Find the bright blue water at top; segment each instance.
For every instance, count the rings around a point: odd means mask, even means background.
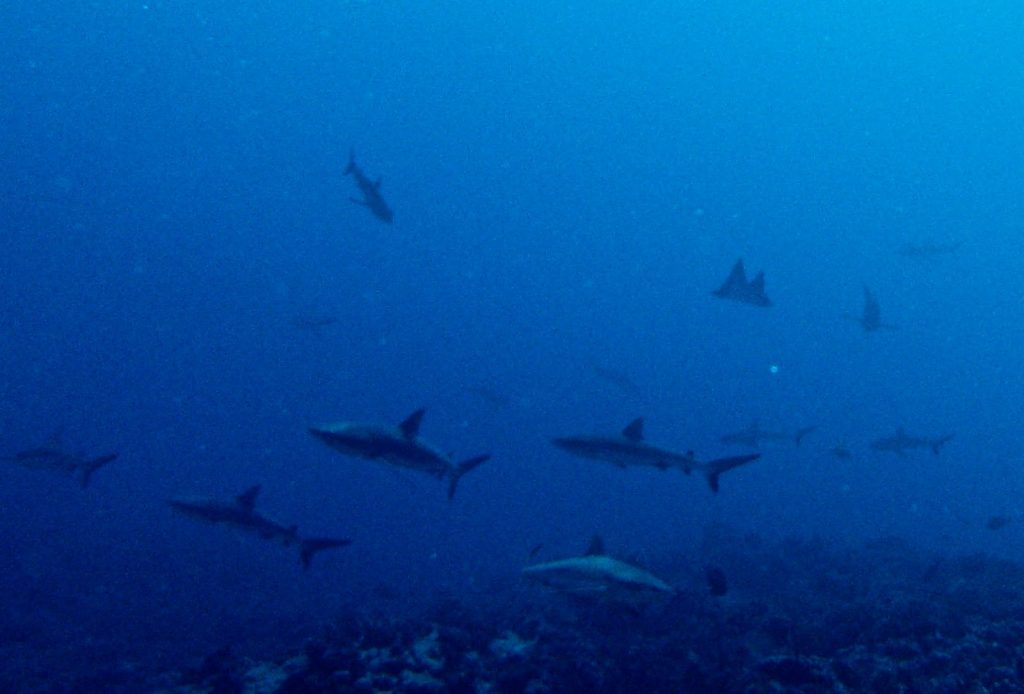
[[[752,2],[264,2],[242,8],[141,0],[135,2],[13,3],[2,9],[0,125],[0,296],[0,417],[5,451],[37,445],[60,427],[70,445],[122,454],[86,494],[64,479],[4,469],[0,505],[9,583],[36,582],[61,590],[105,587],[130,605],[154,591],[174,609],[272,610],[287,605],[315,611],[364,596],[380,580],[426,594],[514,574],[538,541],[554,556],[574,552],[595,531],[621,552],[689,551],[712,520],[763,533],[855,538],[897,533],[949,549],[989,549],[1019,556],[1018,528],[993,537],[982,528],[988,515],[1019,511],[1022,305],[1020,237],[1023,10],[1016,3],[823,3],[799,8]],[[649,439],[709,458],[731,452],[717,438],[758,418],[769,429],[821,426],[801,447],[770,446],[759,463],[725,476],[721,495],[676,473],[617,469],[567,457],[548,444],[551,435],[617,430],[638,415],[646,415]],[[442,484],[334,455],[304,433],[309,424],[345,419],[397,422],[418,406],[429,407],[422,434],[460,458],[490,450],[495,459],[463,480],[455,504],[446,503]],[[321,557],[306,576],[286,553],[172,516],[162,500],[179,493],[229,497],[255,482],[265,485],[260,510],[309,532],[351,536],[353,547]],[[717,301],[708,296],[742,255],[750,272],[766,270],[770,311]],[[355,187],[341,175],[350,147],[396,211],[395,224],[385,227],[347,200]],[[940,457],[916,451],[905,460],[868,451],[867,443],[900,427],[925,435],[957,432]],[[859,311],[865,282],[899,330],[867,335],[841,315]],[[963,242],[957,256],[916,263],[895,253],[906,242]],[[593,365],[625,371],[645,392],[630,396],[594,375]],[[512,400],[498,412],[465,390],[484,384]],[[294,317],[325,314],[341,320],[317,333],[294,328]],[[841,442],[853,448],[853,460],[836,460],[826,450]]]

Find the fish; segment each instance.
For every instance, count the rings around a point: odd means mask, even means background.
[[[343,174],[352,176],[358,188],[363,195],[363,199],[350,198],[350,202],[366,207],[378,220],[389,225],[393,220],[393,212],[383,198],[380,191],[382,182],[381,177],[372,182],[355,162],[354,150],[350,150],[349,161]]]
[[[714,597],[722,597],[728,593],[728,584],[726,576],[724,572],[721,568],[714,566],[707,566],[705,569],[705,576],[708,586],[710,594]]]
[[[942,447],[955,436],[951,433],[932,439],[907,435],[901,426],[893,436],[880,438],[874,441],[870,445],[873,450],[884,452],[892,452],[902,457],[906,456],[906,450],[911,449],[926,448],[931,449],[934,455],[939,455]]]
[[[578,435],[551,439],[554,445],[569,454],[582,458],[608,462],[620,468],[649,466],[660,470],[677,469],[688,475],[695,470],[705,474],[712,491],[718,492],[718,477],[724,472],[757,459],[761,454],[748,455],[719,459],[703,463],[696,461],[693,450],[682,453],[647,443],[644,439],[644,419],[640,417],[630,422],[619,435]]]
[[[743,259],[738,259],[735,264],[730,274],[720,288],[712,292],[713,296],[724,299],[728,299],[761,307],[769,307],[773,304],[765,294],[765,279],[763,271],[759,272],[751,281],[747,282]]]
[[[624,372],[595,364],[591,366],[591,370],[596,376],[619,389],[625,394],[633,396],[638,396],[643,393],[643,389]]]
[[[418,435],[425,408],[421,408],[411,414],[397,426],[352,422],[347,422],[311,427],[309,433],[329,447],[345,455],[370,460],[397,467],[417,471],[448,482],[448,500],[453,499],[459,482],[463,476],[491,458],[489,453],[476,456],[456,464],[445,454]]]
[[[286,526],[270,519],[255,511],[256,500],[261,490],[261,485],[254,485],[235,498],[227,502],[214,499],[172,499],[167,502],[174,511],[205,523],[225,525],[266,540],[278,541],[287,546],[298,545],[300,562],[304,569],[308,569],[315,555],[323,550],[348,546],[353,541],[349,539],[329,538],[303,538],[299,536],[297,525]]]
[[[815,431],[818,426],[810,426],[799,429],[795,433],[775,432],[761,429],[758,420],[754,420],[748,428],[739,431],[724,435],[720,439],[721,443],[726,444],[742,445],[757,449],[762,441],[793,441],[798,447],[805,436]]]
[[[900,247],[898,254],[903,257],[915,260],[931,261],[941,256],[946,256],[955,255],[962,246],[962,242],[955,242],[951,243],[907,243]]]
[[[83,452],[70,452],[62,448],[59,434],[54,434],[48,444],[40,447],[19,451],[10,456],[4,457],[3,460],[28,469],[49,471],[78,477],[80,485],[83,489],[88,487],[94,473],[120,457],[118,453],[111,453],[91,458]]]
[[[1005,515],[997,515],[990,517],[986,523],[986,528],[993,531],[999,530],[1011,524],[1013,520],[1012,517]]]
[[[864,305],[861,317],[858,317],[846,313],[845,317],[860,324],[865,332],[874,332],[882,329],[891,330],[897,330],[898,326],[881,322],[880,304],[867,286],[863,286],[864,296]]]
[[[571,597],[599,602],[619,604],[636,608],[668,599],[677,594],[675,588],[647,571],[631,564],[612,558],[605,553],[603,542],[600,537],[595,536],[585,554],[581,556],[536,564],[524,568],[521,573],[525,579]]]

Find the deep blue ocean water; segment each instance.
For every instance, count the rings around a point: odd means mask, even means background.
[[[840,541],[895,535],[943,552],[982,551],[1024,559],[1021,489],[1024,298],[1021,244],[1024,83],[1024,8],[1012,2],[719,3],[658,1],[417,3],[406,0],[228,3],[136,0],[129,2],[12,2],[0,9],[0,452],[7,456],[45,443],[56,430],[72,450],[121,453],[83,492],[72,479],[7,464],[0,472],[0,589],[7,618],[81,644],[114,628],[160,644],[187,632],[216,643],[284,619],[313,621],[345,606],[373,603],[397,612],[442,594],[486,594],[490,583],[516,576],[537,543],[550,557],[576,554],[594,532],[627,557],[695,552],[710,522],[775,538],[794,535]],[[775,431],[819,426],[801,445],[768,444],[758,462],[726,475],[717,496],[698,477],[571,458],[550,445],[551,436],[616,431],[644,415],[649,440],[707,459],[742,452],[719,441],[754,420]],[[452,503],[435,479],[339,456],[307,435],[308,426],[337,419],[395,423],[426,406],[422,434],[458,459],[489,451],[493,459],[464,478]],[[304,573],[290,550],[174,515],[164,501],[180,494],[230,498],[259,483],[259,510],[306,533],[350,537],[353,546],[324,554]],[[750,274],[765,270],[769,310],[711,297],[741,256]],[[396,212],[389,226],[348,200],[358,192],[344,173],[350,150]],[[901,458],[868,446],[900,427],[921,437],[956,433],[939,456],[918,449]],[[868,334],[843,314],[860,312],[866,284],[896,328]],[[920,260],[899,255],[905,244],[960,244],[956,252]],[[598,373],[604,368],[626,375],[637,388],[623,388]],[[984,527],[993,514],[1016,520],[998,534]],[[295,324],[318,316],[336,321],[316,329]],[[473,391],[481,387],[507,400],[499,406]],[[853,455],[839,460],[828,451],[842,443]]]

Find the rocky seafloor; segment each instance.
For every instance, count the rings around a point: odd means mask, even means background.
[[[278,657],[256,659],[239,653],[231,644],[179,667],[76,667],[33,682],[25,691],[133,692],[138,691],[283,694],[310,692],[711,692],[1024,692],[1024,565],[980,555],[943,557],[890,538],[848,548],[816,540],[792,540],[769,544],[752,537],[728,537],[712,545],[725,548],[703,554],[728,576],[729,590],[724,596],[711,596],[702,571],[691,570],[675,598],[640,612],[571,602],[512,580],[487,592],[457,599],[449,596],[416,616],[397,617],[370,610],[336,615],[314,633],[281,638]],[[652,569],[663,576],[679,575],[680,567],[667,562]],[[6,646],[5,658],[18,657]]]

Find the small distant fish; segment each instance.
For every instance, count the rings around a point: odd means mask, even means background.
[[[810,426],[799,429],[793,433],[768,431],[761,428],[758,420],[754,420],[748,428],[729,434],[723,435],[719,440],[724,444],[731,444],[742,445],[752,448],[758,448],[762,441],[793,441],[798,447],[805,436],[817,430],[817,426]]]
[[[503,410],[508,409],[511,405],[511,400],[507,397],[499,392],[487,386],[466,387],[465,392],[477,397],[495,410]]]
[[[379,177],[375,182],[370,180],[356,163],[354,157],[354,150],[352,150],[344,174],[353,176],[356,184],[363,196],[362,200],[355,198],[350,198],[351,202],[365,207],[381,222],[389,224],[393,221],[393,213],[383,198],[380,192],[382,181]]]
[[[628,395],[637,396],[642,394],[642,388],[625,373],[615,369],[608,368],[598,365],[592,365],[591,369],[594,374],[603,380],[615,386]]]
[[[710,594],[715,597],[720,597],[726,595],[728,591],[728,585],[726,576],[723,570],[715,566],[709,566],[705,568],[705,575]]]
[[[898,254],[909,259],[930,261],[942,256],[955,255],[962,246],[962,242],[955,242],[953,243],[909,243],[905,244],[899,249]]]
[[[719,298],[732,300],[761,307],[769,307],[773,304],[765,294],[765,279],[763,271],[759,272],[753,280],[747,281],[743,262],[740,258],[735,264],[730,274],[720,288],[711,293]]]
[[[871,448],[876,451],[891,452],[905,458],[907,450],[912,449],[926,448],[931,449],[934,455],[939,455],[941,448],[955,436],[951,433],[932,439],[907,435],[901,426],[893,436],[880,438],[871,443]]]
[[[88,487],[95,472],[117,459],[119,454],[113,453],[91,458],[82,452],[73,453],[65,450],[61,447],[59,434],[54,434],[48,445],[21,451],[2,459],[28,469],[49,471],[78,477],[81,488]]]
[[[850,459],[852,455],[851,451],[844,445],[837,445],[837,446],[830,448],[829,451],[833,456],[839,459]]]
[[[419,430],[426,409],[418,409],[397,426],[354,422],[346,422],[309,428],[309,433],[329,447],[346,455],[380,462],[389,465],[419,471],[448,482],[448,499],[453,499],[458,484],[463,476],[491,458],[489,454],[479,455],[459,463],[454,463],[449,455],[443,453],[420,437]]]
[[[541,543],[536,545],[530,550],[529,554],[529,558],[535,558],[540,552],[543,548],[545,544]]]
[[[1011,524],[1013,520],[1012,517],[1005,515],[997,515],[990,517],[986,524],[987,529],[994,531],[999,530]]]
[[[256,512],[255,508],[256,500],[262,487],[255,484],[233,500],[225,502],[213,499],[173,499],[168,502],[174,511],[206,523],[226,525],[247,533],[254,534],[263,539],[280,541],[286,546],[297,545],[300,553],[300,561],[304,569],[308,569],[315,554],[326,549],[343,547],[351,544],[351,540],[331,538],[300,538],[296,525],[286,526],[269,519]]]

